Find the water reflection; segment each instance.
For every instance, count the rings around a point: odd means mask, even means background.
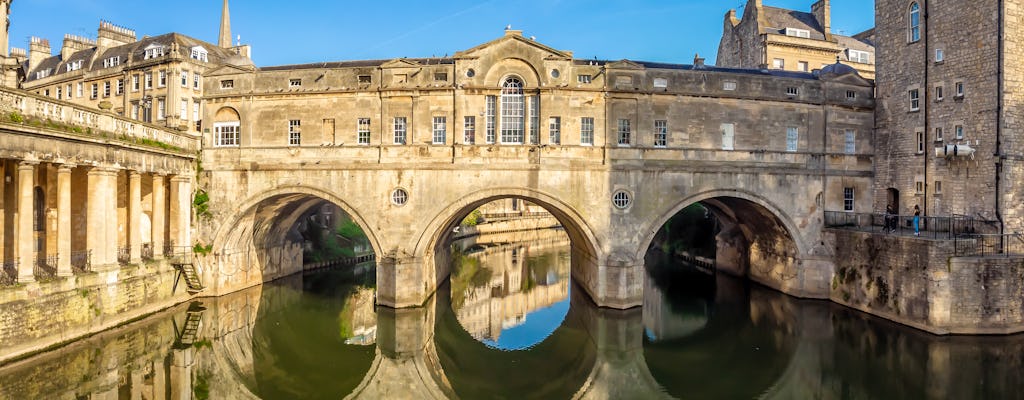
[[[531,255],[540,260],[550,254],[533,247],[517,255],[526,266],[518,280],[503,276],[491,301],[564,284],[567,308],[552,329],[530,346],[510,352],[478,340],[459,313],[482,299],[465,294],[460,307],[456,307],[455,279],[422,309],[373,309],[373,272],[327,271],[297,276],[219,298],[202,300],[201,307],[187,304],[24,361],[0,367],[0,399],[174,399],[413,398],[810,398],[865,399],[873,398],[956,399],[1016,398],[1024,392],[1024,337],[936,337],[823,302],[798,300],[739,281],[685,273],[664,261],[665,271],[653,271],[645,286],[645,308],[629,310],[598,309],[564,277],[558,260],[548,269],[528,266]],[[520,334],[500,323],[521,314],[513,307],[493,314],[499,323],[479,325],[497,341]],[[523,311],[526,327],[540,318],[536,312]],[[524,292],[522,281],[532,276],[537,286]],[[493,289],[498,273],[483,281]]]

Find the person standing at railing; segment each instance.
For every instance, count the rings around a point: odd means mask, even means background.
[[[915,205],[914,208],[913,222],[914,234],[916,236],[920,236],[920,215],[921,211],[918,205]]]
[[[884,231],[887,233],[891,233],[896,231],[896,220],[895,211],[893,206],[890,202],[886,207],[884,219]]]

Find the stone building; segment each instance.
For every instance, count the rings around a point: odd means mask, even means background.
[[[177,33],[171,33],[138,39],[135,31],[105,21],[100,23],[96,40],[74,35],[65,35],[59,53],[54,56],[48,39],[31,37],[26,62],[23,50],[14,49],[13,56],[23,62],[24,77],[21,83],[22,88],[50,98],[110,111],[125,117],[197,134],[201,129],[201,112],[203,92],[202,75],[223,65],[231,65],[241,68],[253,68],[249,46],[231,45],[227,5],[225,0],[222,19],[220,44],[216,45]]]
[[[831,29],[831,12],[829,0],[820,0],[812,5],[810,13],[765,6],[761,0],[748,0],[741,18],[737,18],[735,9],[726,12],[722,37],[719,47],[716,65],[724,67],[773,69],[809,72],[840,60],[854,67],[860,75],[868,79],[873,79],[875,74],[875,50],[872,29],[849,37],[833,33]]]
[[[876,210],[884,209],[886,202],[896,204],[902,213],[908,213],[917,204],[927,216],[965,215],[990,221],[980,228],[989,231],[1018,232],[1024,225],[1024,207],[1020,187],[1024,174],[1024,137],[1020,130],[1024,115],[1024,81],[1021,74],[1024,49],[1016,45],[1024,34],[1024,26],[1019,19],[1024,2],[1017,0],[954,1],[937,4],[921,0],[878,0],[876,8],[876,36],[879,47],[878,58],[876,128],[878,158],[876,169]]]

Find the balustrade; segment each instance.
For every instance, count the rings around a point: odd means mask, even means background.
[[[87,250],[83,251],[76,251],[71,253],[71,264],[75,271],[80,272],[87,272],[91,271],[91,266],[92,250]]]

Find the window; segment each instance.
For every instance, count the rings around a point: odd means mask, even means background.
[[[161,87],[165,87],[167,84],[167,73],[165,70],[161,70],[158,74],[159,79],[158,80],[158,86]]]
[[[495,143],[496,139],[496,96],[490,95],[486,97],[486,143]]]
[[[152,89],[153,85],[152,73],[148,71],[145,75],[145,89]]]
[[[181,87],[183,87],[187,88],[188,86],[188,71],[181,71],[180,75],[180,79]]]
[[[180,100],[180,111],[179,109],[180,114],[179,115],[182,120],[188,120],[188,101],[187,99],[184,99]]]
[[[850,129],[845,130],[844,150],[846,154],[854,154],[856,151],[856,131]]]
[[[530,124],[529,128],[530,136],[530,144],[539,144],[540,136],[540,95],[529,97],[529,112],[530,110],[529,118]]]
[[[910,42],[915,42],[920,40],[920,8],[917,2],[913,2],[910,6],[909,13],[909,27],[908,38]]]
[[[733,91],[736,90],[737,86],[737,82],[733,81],[726,81],[724,82],[723,83],[723,90],[729,91]]]
[[[943,140],[943,128],[941,127],[936,127],[935,130],[935,141],[938,142],[942,142]]]
[[[446,144],[446,117],[442,116],[434,116],[433,118],[432,129],[433,133],[432,144]]]
[[[204,62],[208,62],[208,53],[206,49],[200,46],[196,46],[191,49],[191,58],[197,60]]]
[[[289,120],[288,127],[288,142],[289,146],[297,146],[301,145],[301,120]]]
[[[772,62],[772,68],[777,69],[784,69],[785,63],[783,59],[778,58],[774,58]]]
[[[358,118],[357,123],[357,143],[365,145],[370,143],[371,138],[370,125],[370,118]]]
[[[134,102],[133,102],[131,106],[131,118],[137,120],[139,119],[139,104]]]
[[[942,101],[944,97],[943,88],[942,86],[936,86],[935,89],[935,93],[936,101]]]
[[[847,100],[855,100],[857,96],[857,95],[856,91],[850,90],[849,89],[846,93],[846,96]]]
[[[791,152],[797,151],[798,147],[798,143],[799,137],[798,132],[798,128],[794,127],[788,127],[786,133],[786,151]]]
[[[200,87],[200,74],[197,72],[193,71],[193,88],[195,89],[199,89]]]
[[[84,83],[80,82],[78,83],[77,84],[77,92],[76,96],[80,98],[84,96]]]
[[[917,152],[918,154],[922,154],[924,153],[925,145],[925,137],[924,132],[918,132],[916,133],[917,139]]]
[[[520,144],[524,142],[524,105],[523,84],[518,78],[508,78],[503,85],[501,100],[501,143],[518,143]]]
[[[549,117],[549,142],[552,144],[561,144],[561,122],[560,117]]]
[[[963,125],[955,125],[955,139],[961,140],[964,139],[964,129]]]
[[[466,144],[475,144],[475,139],[476,123],[475,116],[464,116],[464,138],[463,142]]]
[[[797,66],[798,70],[803,72],[807,72],[809,71],[809,67],[808,62],[804,61],[798,61]]]
[[[301,87],[302,85],[302,80],[300,79],[290,79],[289,82],[289,87],[295,88],[296,87]]]
[[[62,88],[58,86],[56,89],[56,97],[58,100],[62,99]]]
[[[72,94],[72,86],[73,85],[70,84],[66,85],[66,89],[65,92],[68,99],[70,99],[73,97]]]
[[[910,111],[919,111],[920,107],[919,90],[917,89],[913,89],[908,91],[908,95],[910,102]]]
[[[667,120],[654,120],[654,147],[667,147]]]
[[[793,28],[785,28],[785,35],[790,36],[804,38],[810,38],[810,32],[809,30]]]
[[[158,120],[162,120],[165,118],[166,114],[166,103],[165,99],[161,98],[157,100],[157,118]]]
[[[446,81],[448,80],[448,76],[446,72],[437,72],[435,73],[434,74],[434,81]]]
[[[934,190],[933,188],[934,195],[941,195],[942,193],[942,181],[935,181],[934,184]]]
[[[787,96],[795,96],[799,94],[799,89],[796,87],[788,87],[787,86],[786,91]]]
[[[98,85],[97,83],[93,83],[91,86],[91,94],[90,98],[92,99],[96,99],[98,96]]]
[[[940,63],[944,61],[944,50],[942,49],[936,49],[935,52],[935,61],[936,63]]]
[[[844,187],[843,193],[844,205],[844,211],[850,212],[854,211],[854,188],[848,187]]]
[[[82,68],[83,60],[76,60],[78,61],[71,62],[67,64],[66,65],[66,72],[70,72],[78,70]]]
[[[848,60],[852,62],[856,62],[866,64],[870,63],[870,53],[865,51],[861,51],[852,49],[847,49]]]
[[[592,82],[592,75],[581,74],[577,76],[577,82],[580,84],[588,84]]]
[[[630,125],[631,121],[628,119],[618,119],[618,139],[617,144],[621,146],[629,146],[631,143],[631,129]]]
[[[222,80],[220,83],[221,89],[229,89],[234,88],[234,84],[233,80]]]
[[[109,97],[111,93],[111,84],[109,81],[105,81],[103,85],[104,85],[103,94],[104,97]]]
[[[136,92],[139,91],[140,87],[140,81],[139,76],[139,74],[132,75],[131,81],[132,83],[132,91]]]
[[[408,192],[403,189],[399,188],[394,190],[391,196],[391,200],[394,205],[401,206],[407,203],[409,197]]]
[[[581,124],[580,137],[581,145],[593,145],[594,141],[594,117],[581,117]]]
[[[656,78],[653,80],[653,84],[654,88],[667,88],[668,82],[669,81],[665,78]]]
[[[631,199],[629,193],[621,190],[616,192],[613,196],[612,201],[614,206],[619,209],[626,209],[631,203]]]
[[[239,146],[240,144],[239,137],[240,139],[240,122],[230,122],[226,123],[214,123],[214,145],[219,147],[228,146]]]
[[[720,125],[720,129],[722,137],[722,150],[734,150],[734,125],[730,123],[724,123]]]
[[[103,68],[109,68],[117,66],[120,64],[120,57],[118,56],[113,56],[115,57],[110,57],[103,60]]]
[[[357,79],[358,79],[358,83],[371,83],[372,81],[372,79],[370,75],[359,75]]]
[[[36,72],[36,79],[42,79],[47,77],[50,75],[51,71],[50,69],[45,69]]]
[[[955,85],[955,97],[960,98],[964,97],[964,87],[963,82],[956,82]]]
[[[44,91],[44,95],[48,97],[50,96],[50,89],[45,89]]]
[[[162,57],[164,54],[164,47],[157,45],[151,45],[145,49],[144,59],[150,59],[158,57]]]
[[[407,121],[406,117],[395,117],[393,122],[393,140],[394,144],[406,144]]]
[[[192,111],[193,115],[193,121],[200,121],[200,106],[199,99],[196,99],[193,103],[193,107]]]
[[[118,79],[116,82],[116,87],[115,94],[118,95],[122,95],[124,92],[124,79]]]
[[[915,190],[916,194],[923,194],[924,192],[924,182],[922,181],[916,181],[915,184]]]

